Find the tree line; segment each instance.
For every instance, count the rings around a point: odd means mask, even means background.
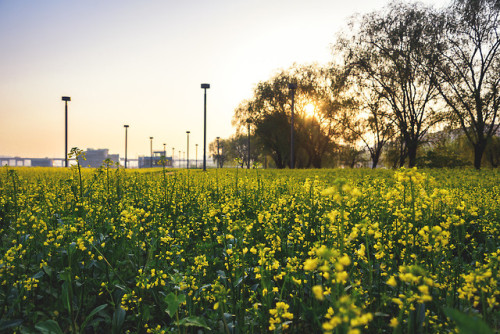
[[[368,152],[373,168],[377,167],[384,151],[386,159],[393,161],[394,167],[407,165],[411,168],[419,163],[419,149],[437,133],[447,132],[450,136],[459,129],[458,135],[470,149],[474,168],[479,169],[486,153],[499,159],[498,131],[500,65],[499,53],[500,39],[499,23],[500,2],[492,0],[455,0],[446,7],[438,9],[419,3],[392,2],[381,10],[353,17],[332,45],[333,61],[327,65],[296,65],[278,72],[268,80],[260,82],[254,88],[253,97],[242,102],[235,110],[233,124],[237,128],[235,136],[221,141],[222,153],[214,156],[221,161],[236,157],[243,166],[248,158],[247,136],[250,136],[250,159],[265,164],[269,162],[279,169],[290,165],[291,92],[287,86],[291,83],[297,84],[294,99],[294,165],[299,168],[332,166],[341,161],[344,165],[353,166],[362,151]]]

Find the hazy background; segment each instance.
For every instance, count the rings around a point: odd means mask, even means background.
[[[234,132],[231,123],[234,108],[244,99],[251,97],[254,85],[259,81],[268,79],[278,68],[286,68],[294,63],[327,62],[332,58],[330,44],[334,42],[336,33],[345,26],[350,15],[382,8],[388,0],[313,0],[303,1],[289,0],[141,1],[120,0],[44,1],[0,0],[0,155],[30,157],[64,157],[64,105],[60,96],[69,95],[69,148],[108,148],[124,157],[124,124],[129,124],[128,156],[149,155],[150,136],[154,137],[153,150],[162,150],[167,143],[167,154],[186,150],[186,130],[190,130],[190,157],[194,158],[195,144],[199,144],[199,159],[203,143],[203,92],[200,83],[210,83],[212,88],[207,91],[207,144],[217,136],[226,137]],[[443,5],[448,1],[428,0],[429,4]]]

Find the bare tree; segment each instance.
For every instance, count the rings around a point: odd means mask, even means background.
[[[480,170],[482,157],[488,143],[499,127],[498,119],[500,103],[499,89],[500,77],[500,68],[499,49],[500,45],[499,16],[500,5],[498,1],[490,0],[456,0],[444,15],[446,27],[442,36],[442,43],[437,50],[439,67],[437,73],[436,81],[439,92],[451,111],[450,120],[459,124],[474,149],[474,167]]]
[[[353,137],[362,142],[370,154],[372,162],[372,168],[376,168],[379,162],[384,147],[388,141],[394,138],[395,131],[389,112],[388,106],[380,93],[376,90],[376,86],[371,85],[369,82],[362,82],[353,77],[354,81],[352,84],[358,107],[357,109],[351,108],[352,113],[344,113],[343,126],[346,132],[347,137]]]

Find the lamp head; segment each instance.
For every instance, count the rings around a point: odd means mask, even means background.
[[[62,101],[71,101],[71,98],[68,96],[63,96],[62,99]]]
[[[289,85],[288,83],[288,88],[292,90],[298,89],[297,88],[297,84],[295,83],[290,83]]]
[[[202,83],[201,86],[201,88],[205,89],[209,89],[210,88],[210,84],[206,83]]]
[[[128,128],[130,126],[128,125],[124,125],[125,128]]]

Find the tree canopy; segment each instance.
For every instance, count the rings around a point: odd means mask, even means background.
[[[251,133],[261,152],[254,158],[270,156],[277,168],[289,167],[293,156],[293,166],[319,168],[336,157],[349,156],[347,164],[352,165],[365,149],[374,169],[378,165],[385,147],[398,157],[400,167],[406,163],[411,167],[417,164],[419,148],[433,138],[432,132],[459,127],[474,150],[474,166],[480,169],[485,151],[492,166],[496,160],[490,158],[498,155],[491,151],[499,129],[498,114],[499,106],[500,62],[498,52],[500,41],[498,29],[500,6],[497,0],[454,0],[449,6],[438,10],[420,3],[391,2],[385,8],[351,19],[346,30],[333,44],[333,61],[325,65],[296,65],[277,72],[269,79],[256,84],[252,97],[244,101],[236,108],[233,120],[238,136],[251,123]],[[295,84],[293,124],[294,145],[291,145],[292,119],[292,96],[288,84]]]

